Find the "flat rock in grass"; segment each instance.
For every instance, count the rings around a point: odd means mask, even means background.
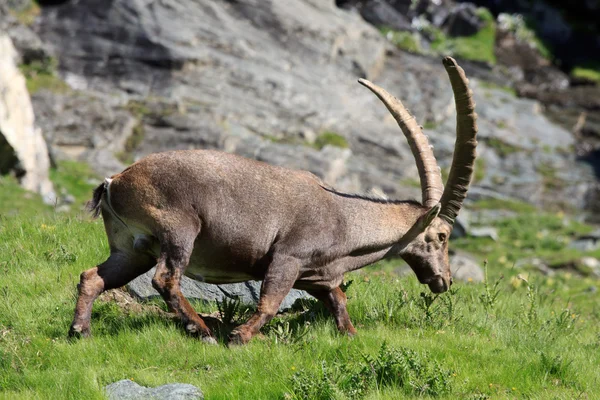
[[[484,280],[484,271],[477,261],[472,257],[464,253],[457,253],[450,256],[450,262],[452,274],[454,280],[464,281],[481,282]]]
[[[207,301],[221,301],[225,298],[235,299],[239,298],[241,303],[248,304],[257,304],[259,298],[261,285],[261,281],[250,281],[238,283],[216,285],[194,280],[184,276],[181,281],[181,286],[182,292],[186,298]],[[153,269],[130,282],[127,286],[128,291],[133,295],[143,300],[161,296],[153,288],[151,282],[155,270]],[[279,308],[279,312],[283,312],[291,308],[297,299],[306,299],[313,298],[304,291],[292,289],[286,297]]]
[[[600,248],[600,229],[593,232],[582,236],[581,236],[574,240],[569,244],[569,247],[582,251],[593,251]]]
[[[498,233],[496,228],[492,227],[474,227],[469,230],[468,234],[473,237],[483,238],[487,238],[491,239],[495,241],[498,241]]]
[[[148,399],[157,400],[191,400],[204,399],[204,395],[200,389],[190,384],[176,383],[163,385],[155,388],[150,388],[142,386],[130,380],[125,379],[106,386],[104,390],[109,400],[144,400]]]

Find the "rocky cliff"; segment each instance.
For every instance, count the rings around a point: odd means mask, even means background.
[[[333,0],[146,1],[140,0],[47,1],[29,26],[13,23],[3,28],[13,35],[16,28],[28,33],[32,40],[19,42],[20,53],[29,55],[24,63],[56,60],[57,70],[49,71],[67,84],[59,90],[40,89],[32,97],[37,119],[54,157],[85,160],[104,175],[120,171],[126,164],[150,152],[186,148],[217,148],[276,164],[310,170],[342,190],[364,192],[376,187],[391,197],[419,197],[418,178],[411,153],[395,123],[374,96],[356,83],[358,77],[368,77],[399,97],[425,126],[443,169],[449,166],[454,140],[454,115],[452,93],[438,57],[412,54],[395,48],[375,27],[366,22],[356,10],[338,8]],[[488,77],[496,84],[473,78],[480,119],[480,159],[471,198],[516,198],[542,205],[581,208],[591,206],[596,181],[592,165],[578,158],[576,137],[568,130],[549,121],[537,99],[522,99],[498,86],[506,78],[482,65],[465,63],[471,76]]]

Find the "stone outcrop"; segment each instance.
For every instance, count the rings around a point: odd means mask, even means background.
[[[241,304],[254,305],[258,303],[260,292],[261,282],[257,281],[249,281],[240,283],[216,285],[206,283],[194,280],[184,276],[181,281],[181,288],[182,292],[186,298],[203,301],[223,301],[224,299],[235,300],[239,300]],[[127,290],[134,296],[139,299],[144,300],[160,297],[159,293],[153,289],[151,282],[155,269],[153,269],[135,279],[127,285]],[[292,289],[282,302],[279,308],[279,312],[283,312],[289,310],[298,299],[308,299],[313,298],[304,291]]]
[[[108,400],[200,400],[204,399],[204,395],[200,389],[190,384],[178,383],[172,383],[153,388],[144,387],[128,379],[125,379],[106,386],[104,389]]]
[[[294,0],[284,4],[276,1],[184,1],[155,3],[151,9],[138,1],[92,0],[83,5],[67,2],[60,6],[44,8],[36,29],[58,57],[62,76],[75,91],[57,94],[42,91],[33,97],[38,118],[55,156],[83,159],[105,175],[120,171],[126,164],[149,153],[169,149],[202,148],[221,149],[275,164],[309,170],[343,191],[364,192],[376,187],[392,198],[419,197],[419,189],[402,183],[419,179],[410,150],[392,118],[373,95],[354,82],[365,75],[398,96],[426,127],[443,169],[449,166],[454,144],[453,97],[444,71],[438,60],[394,50],[375,28],[365,23],[355,12],[337,8],[333,1]],[[593,177],[588,166],[578,163],[568,148],[575,142],[569,132],[553,125],[540,113],[541,107],[535,101],[518,99],[503,91],[479,85],[474,78],[482,142],[480,152],[486,160],[475,187],[481,195],[510,196],[540,204],[548,200],[580,207]],[[315,139],[328,131],[343,136],[348,148],[314,146]],[[486,76],[481,67],[465,66],[470,76]],[[555,186],[547,171],[555,171],[560,184]],[[551,197],[544,194],[559,187]]]
[[[52,184],[49,180],[48,175],[50,164],[47,147],[41,132],[35,125],[33,110],[23,75],[19,71],[15,62],[17,58],[17,53],[10,38],[6,35],[0,32],[0,170],[0,174],[14,173],[24,188],[41,194],[45,202],[51,204],[55,201],[55,195]]]

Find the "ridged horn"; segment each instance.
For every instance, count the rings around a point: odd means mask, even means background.
[[[460,210],[467,193],[473,173],[477,142],[476,138],[477,130],[475,104],[472,98],[472,92],[469,88],[468,81],[462,68],[450,57],[444,57],[443,63],[451,82],[455,100],[457,116],[456,140],[452,163],[447,182],[441,200],[441,210],[439,216],[452,225]]]
[[[443,185],[440,171],[427,137],[423,133],[420,127],[413,116],[412,117],[401,102],[382,88],[364,79],[359,79],[358,82],[372,91],[384,104],[398,123],[408,142],[415,159],[420,178],[423,204],[429,209],[438,203],[443,193]]]

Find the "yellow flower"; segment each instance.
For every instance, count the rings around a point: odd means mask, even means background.
[[[470,282],[474,281],[473,280],[473,278],[472,277],[468,277],[467,281]]]
[[[519,279],[519,276],[514,276],[510,278],[510,283],[515,289],[520,287],[522,283],[521,279]]]
[[[512,387],[512,390],[515,391],[517,390],[516,387]]]
[[[293,365],[291,368],[292,371],[295,371],[296,369],[295,365],[294,367]]]

